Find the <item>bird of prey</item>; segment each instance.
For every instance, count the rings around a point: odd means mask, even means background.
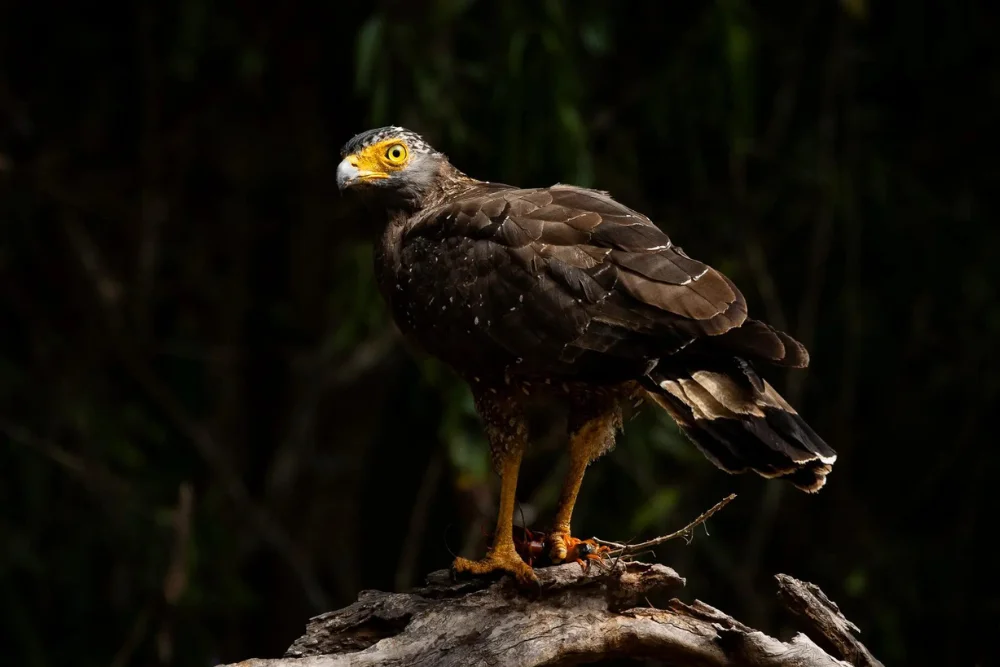
[[[417,134],[402,127],[382,127],[358,134],[344,145],[336,176],[340,191],[357,191],[384,220],[384,231],[375,251],[376,273],[381,291],[399,328],[415,345],[446,363],[469,385],[488,438],[493,466],[501,475],[499,510],[492,544],[483,560],[455,559],[453,570],[478,574],[504,570],[525,583],[536,579],[531,567],[518,556],[512,534],[517,476],[530,435],[526,413],[541,401],[559,404],[567,415],[569,467],[548,541],[552,562],[561,562],[577,541],[570,533],[572,512],[587,466],[613,447],[625,407],[642,397],[665,410],[710,461],[729,473],[753,471],[767,478],[782,478],[808,493],[821,489],[837,455],[756,370],[760,366],[806,367],[810,358],[802,343],[748,314],[743,295],[724,274],[689,256],[646,216],[615,201],[604,192],[561,184],[542,188],[522,188],[470,178]]]

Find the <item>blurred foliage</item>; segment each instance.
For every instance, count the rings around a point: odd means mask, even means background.
[[[486,2],[470,0],[244,5],[185,0],[172,6],[143,3],[102,15],[80,6],[19,2],[0,7],[0,613],[4,662],[22,665],[200,665],[282,653],[313,613],[351,602],[361,588],[406,587],[459,552],[476,553],[491,522],[496,485],[468,393],[445,369],[399,343],[372,282],[370,219],[341,200],[333,183],[340,144],[361,129],[392,122],[422,132],[469,175],[525,185],[569,182],[603,188],[661,223],[688,252],[723,269],[745,290],[752,311],[803,339],[814,355],[810,371],[771,378],[842,455],[826,489],[810,497],[758,478],[728,476],[711,467],[664,416],[645,409],[630,421],[617,449],[589,471],[574,519],[578,532],[627,541],[674,530],[731,491],[740,496],[689,544],[666,544],[656,554],[684,574],[696,596],[774,633],[791,630],[774,603],[774,572],[814,580],[863,628],[865,643],[889,664],[986,664],[985,639],[1000,610],[990,571],[988,477],[1000,463],[987,421],[999,398],[995,342],[1000,334],[996,159],[1000,67],[985,10],[970,3],[832,3]],[[554,431],[540,439],[522,473],[519,493],[524,519],[537,528],[550,520],[564,463]]]

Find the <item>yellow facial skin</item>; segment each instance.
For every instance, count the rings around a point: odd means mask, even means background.
[[[348,156],[343,160],[358,171],[356,181],[370,181],[389,178],[392,173],[404,169],[410,160],[410,153],[405,143],[399,139],[390,139],[372,145],[354,154]]]

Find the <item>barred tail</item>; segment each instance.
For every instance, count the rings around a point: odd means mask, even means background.
[[[836,458],[836,452],[820,438],[785,400],[744,362],[737,360],[734,368],[721,371],[698,370],[691,372],[676,373],[655,369],[644,379],[649,398],[666,410],[686,434],[711,461],[726,472],[739,473],[751,470],[767,478],[783,478],[806,492],[815,492],[822,488]]]

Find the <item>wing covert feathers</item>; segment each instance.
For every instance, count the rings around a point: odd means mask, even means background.
[[[667,410],[707,457],[722,469],[735,473],[753,470],[763,476],[782,478],[811,493],[822,487],[837,455],[753,368],[757,362],[788,367],[808,366],[808,350],[790,336],[748,316],[744,296],[724,274],[686,255],[652,221],[600,192],[562,185],[538,189],[519,189],[497,184],[478,183],[409,219],[401,239],[400,255],[409,304],[421,306],[406,314],[419,330],[466,330],[467,352],[437,337],[429,341],[462,364],[484,348],[516,358],[521,373],[594,382],[642,381],[653,400]]]
[[[562,185],[541,189],[518,189],[482,183],[441,205],[423,212],[412,221],[404,239],[404,245],[424,236],[433,239],[464,238],[482,248],[484,266],[508,263],[498,256],[507,255],[531,282],[551,284],[561,290],[545,295],[550,313],[565,306],[563,296],[580,311],[583,324],[576,339],[565,341],[568,356],[576,353],[570,348],[594,349],[593,341],[588,340],[590,325],[596,323],[606,341],[609,327],[619,327],[618,337],[625,343],[632,336],[643,354],[668,355],[701,336],[715,336],[742,324],[746,317],[746,305],[742,294],[723,274],[687,256],[671,242],[668,236],[648,219],[600,192]],[[611,358],[628,353],[624,346],[616,346]],[[649,342],[658,336],[664,343],[659,350]],[[504,313],[518,304],[503,304]],[[502,287],[495,280],[486,286]]]

